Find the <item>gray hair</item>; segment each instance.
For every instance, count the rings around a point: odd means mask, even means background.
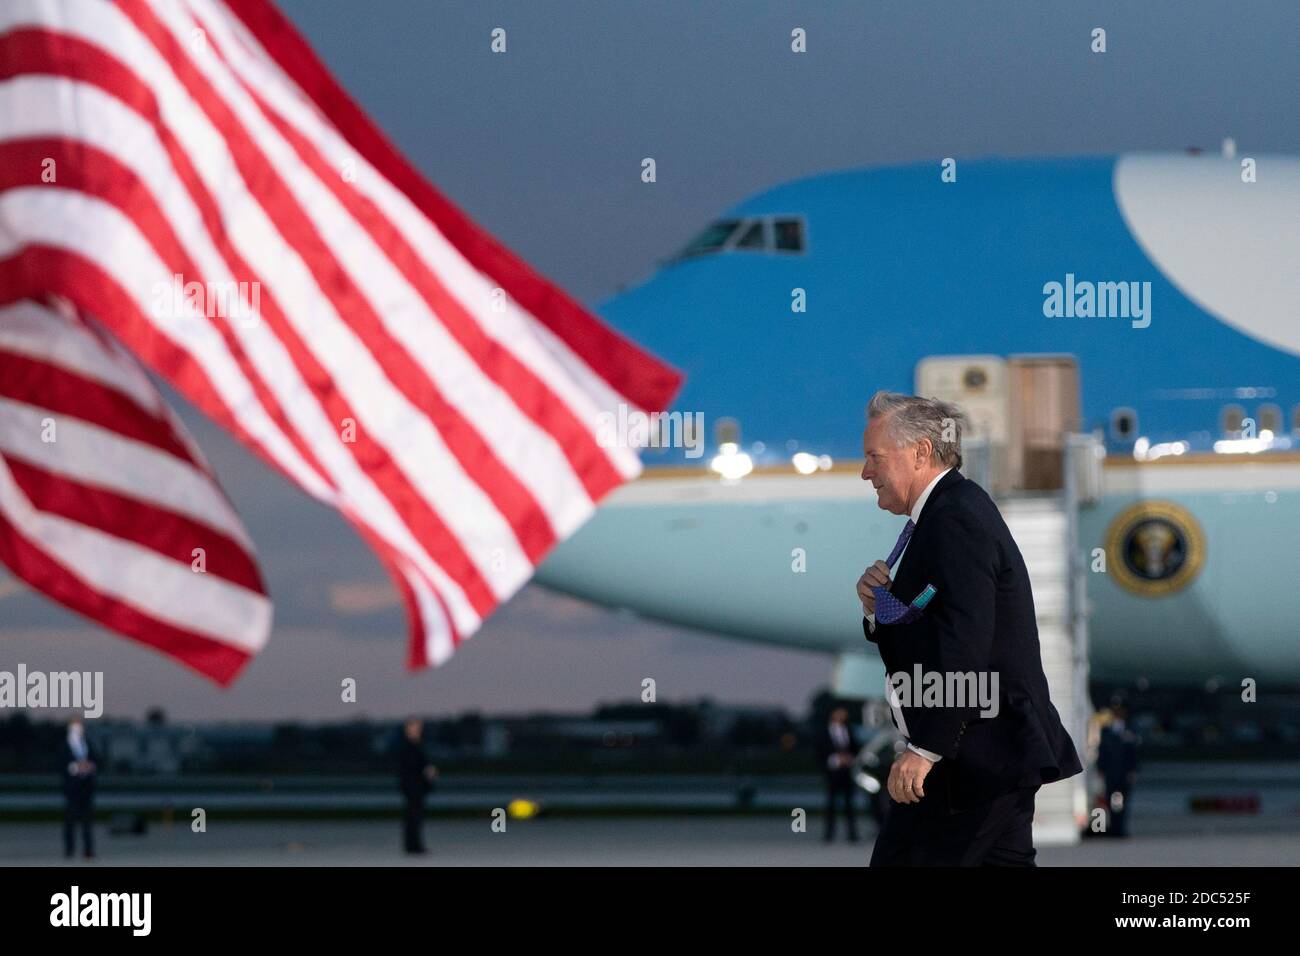
[[[915,444],[924,438],[930,440],[932,448],[932,461],[937,465],[959,468],[962,464],[961,437],[967,419],[957,404],[934,399],[881,390],[873,396],[867,408],[868,420],[888,415],[888,430],[899,446]]]

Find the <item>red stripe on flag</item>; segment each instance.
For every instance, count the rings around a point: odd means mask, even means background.
[[[124,393],[85,376],[46,361],[0,349],[0,396],[84,421],[160,450],[202,471],[168,423],[158,418]]]
[[[30,542],[0,511],[0,558],[19,578],[54,600],[104,626],[174,658],[186,666],[224,686],[230,685],[252,657],[238,648],[154,618],[126,603],[93,588],[70,570]]]
[[[193,565],[195,547],[204,551],[204,572],[263,595],[265,587],[253,558],[242,544],[217,529],[156,505],[106,489],[84,484],[9,454],[4,456],[17,483],[34,507],[142,546],[183,565]]]

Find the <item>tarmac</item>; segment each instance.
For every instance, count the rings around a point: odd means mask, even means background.
[[[54,822],[0,824],[0,866],[270,866],[609,866],[632,867],[689,866],[866,866],[870,856],[875,825],[863,824],[860,843],[823,842],[820,818],[811,817],[807,832],[793,832],[790,819],[779,815],[723,816],[566,817],[507,820],[504,832],[494,832],[491,819],[429,819],[425,828],[428,855],[410,857],[401,852],[399,820],[230,822],[209,818],[206,832],[194,834],[186,823],[152,827],[143,835],[114,835],[98,827],[96,859],[64,861],[61,845],[61,824]],[[1300,862],[1300,828],[1280,830],[1245,817],[1220,821],[1194,829],[1143,835],[1140,820],[1134,819],[1135,835],[1127,839],[1090,838],[1075,846],[1039,847],[1039,866],[1293,866]]]

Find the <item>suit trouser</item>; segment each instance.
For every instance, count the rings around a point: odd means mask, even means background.
[[[889,814],[873,848],[870,866],[1036,866],[1032,835],[1034,801],[1039,785],[1011,788],[985,803],[954,813],[949,811],[942,779],[934,779],[941,762],[927,776],[925,784],[927,795],[914,805],[891,802]]]
[[[1128,837],[1128,815],[1130,790],[1117,788],[1108,790],[1108,805],[1110,809],[1110,820],[1109,835],[1121,837]]]
[[[424,848],[422,830],[424,811],[424,795],[407,792],[404,795],[405,802],[403,818],[403,835],[404,849],[408,851],[422,850]]]
[[[94,851],[93,824],[93,793],[83,787],[76,787],[65,794],[65,808],[63,833],[64,839],[65,855],[74,856],[76,844],[76,830],[81,828],[83,853],[90,856]]]
[[[824,835],[827,840],[833,839],[836,828],[836,803],[842,801],[843,811],[846,818],[848,833],[851,839],[857,840],[856,817],[853,803],[855,792],[855,786],[850,771],[846,769],[830,771],[826,775],[827,799]]]

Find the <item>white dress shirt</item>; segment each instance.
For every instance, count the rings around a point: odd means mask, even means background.
[[[900,702],[886,675],[886,696],[891,708],[896,726],[905,738],[909,737]],[[935,486],[952,468],[946,468],[933,479],[919,495],[911,511],[910,518],[914,523],[918,523],[923,507]],[[943,759],[940,755],[914,745],[909,741],[907,745],[909,749],[934,762]],[[863,609],[868,621],[871,632],[875,632],[875,614],[867,611],[865,605]],[[900,567],[907,549],[910,545],[910,538],[894,567]]]
[[[840,753],[851,748],[851,739],[845,725],[837,723],[830,723],[829,730],[836,753],[831,754],[828,759],[828,768],[835,769],[840,766]]]
[[[69,763],[69,773],[75,776],[80,776],[78,764],[88,759],[89,754],[85,739],[84,732],[80,725],[70,725],[67,734],[67,742],[74,757],[73,761]]]

